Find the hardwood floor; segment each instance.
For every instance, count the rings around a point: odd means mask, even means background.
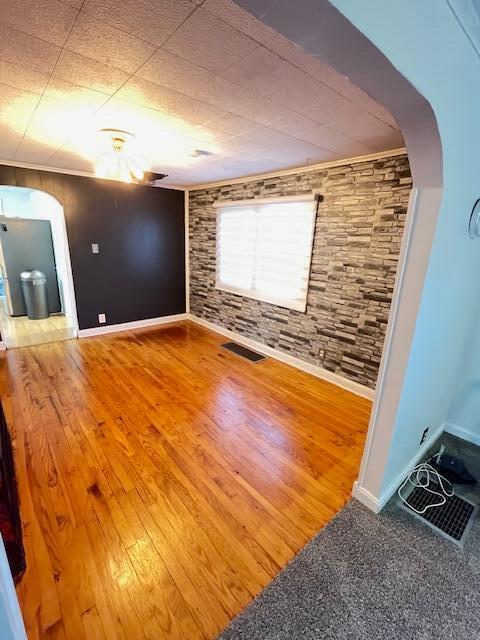
[[[358,470],[370,409],[370,402],[271,359],[253,365],[218,347],[225,339],[198,326],[186,323],[160,328],[12,350],[1,355],[0,393],[13,438],[28,568],[17,589],[30,640],[39,639],[212,639],[346,502]]]
[[[5,298],[0,295],[0,326],[2,338],[8,348],[16,348],[29,346],[70,339],[74,337],[74,330],[73,323],[71,319],[62,314],[55,314],[45,319],[37,320],[30,320],[27,316],[15,317],[9,316],[6,310]]]

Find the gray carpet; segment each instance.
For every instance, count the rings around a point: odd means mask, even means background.
[[[438,535],[395,505],[387,506],[380,516],[375,516],[356,501],[351,501],[331,523],[312,540],[244,612],[240,614],[220,636],[218,640],[358,640],[461,640],[480,638],[480,525],[476,521],[462,550]]]

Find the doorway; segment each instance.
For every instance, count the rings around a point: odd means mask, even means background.
[[[63,208],[57,200],[49,194],[39,190],[13,186],[0,186],[0,329],[4,348],[15,348],[70,339],[76,337],[78,328],[73,282]],[[46,301],[42,312],[35,311],[28,299],[28,283],[22,283],[28,272],[40,271],[45,277],[45,287]]]

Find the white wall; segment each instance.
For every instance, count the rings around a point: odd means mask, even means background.
[[[0,189],[1,211],[3,215],[11,215],[11,212],[15,212],[14,215],[18,217],[24,217],[29,215],[31,211],[30,200],[31,189],[3,186]]]
[[[465,439],[480,446],[480,331],[478,325],[480,307],[474,315],[473,328],[465,349],[461,371],[447,418],[448,430]]]
[[[463,373],[472,330],[475,322],[480,287],[476,284],[480,267],[480,243],[469,240],[467,232],[468,218],[474,202],[480,195],[480,128],[478,122],[478,105],[480,101],[480,58],[445,0],[404,0],[400,3],[393,0],[372,0],[360,3],[355,0],[332,0],[333,4],[372,41],[381,49],[394,65],[429,101],[437,117],[443,148],[444,174],[443,198],[434,239],[399,404],[394,421],[392,438],[381,446],[388,446],[389,452],[386,469],[375,470],[373,460],[370,474],[365,475],[364,483],[374,496],[386,492],[417,453],[422,432],[427,426],[433,432],[448,418],[455,403],[454,392]]]
[[[2,201],[4,215],[11,217],[21,217],[31,219],[39,219],[50,220],[54,250],[62,311],[68,317],[75,321],[76,315],[75,307],[71,289],[73,285],[68,249],[65,239],[66,233],[64,216],[62,208],[58,201],[48,193],[21,187],[15,187],[1,186],[0,191],[0,197]]]
[[[15,589],[2,540],[0,535],[0,636],[1,640],[27,640],[26,634],[16,595]]]

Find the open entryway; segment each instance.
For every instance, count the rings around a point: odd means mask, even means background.
[[[63,209],[57,200],[49,194],[39,190],[13,186],[0,186],[1,212],[0,221],[0,327],[3,344],[7,348],[16,348],[69,339],[75,337],[77,330],[76,312],[70,261]]]

